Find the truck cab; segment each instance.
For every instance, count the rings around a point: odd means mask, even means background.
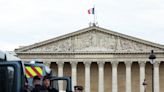
[[[23,92],[24,88],[24,74],[23,65],[21,61],[17,60],[8,60],[8,63],[7,61],[7,57],[5,53],[4,52],[0,52],[0,92]]]
[[[0,51],[0,92],[24,92],[25,86],[25,81],[26,83],[25,78],[29,79],[28,80],[29,86],[32,86],[32,80],[34,76],[35,75],[37,74],[31,75],[27,74],[27,68],[35,68],[37,69],[38,67],[38,71],[40,72],[40,77],[42,78],[44,78],[42,77],[46,75],[46,72],[45,65],[41,64],[27,64],[29,63],[24,64],[20,59],[16,59],[12,60],[11,58],[9,59],[7,55],[3,52]],[[51,77],[51,86],[56,89],[60,92],[72,92],[72,87],[71,78],[69,77],[59,77],[50,75]],[[66,85],[66,89],[63,91],[60,90],[58,85],[59,81],[65,81]],[[30,70],[29,73],[31,73]]]

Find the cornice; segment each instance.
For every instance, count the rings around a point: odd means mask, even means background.
[[[129,54],[150,54],[150,52],[16,52],[17,54],[22,55],[35,55],[33,54],[37,55],[35,54],[40,55],[95,55],[93,54],[98,55],[99,55],[102,54],[100,55],[105,54],[103,55],[107,54],[110,55],[108,54],[113,55],[117,55],[122,54],[120,55]],[[164,54],[164,52],[160,51],[156,52],[154,53],[156,54]]]

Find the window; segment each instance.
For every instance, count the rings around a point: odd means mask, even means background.
[[[13,91],[14,79],[14,67],[10,66],[1,66],[0,69],[0,92],[12,92]]]

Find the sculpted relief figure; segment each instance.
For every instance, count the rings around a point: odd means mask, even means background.
[[[100,47],[102,48],[106,48],[107,47],[107,43],[108,41],[107,36],[103,35],[99,37],[101,38],[100,41]]]
[[[84,49],[89,48],[91,45],[92,38],[91,35],[87,34],[85,34],[75,37],[75,42],[74,40],[75,44],[74,43],[75,46],[74,47],[75,51],[80,51],[84,50],[85,51]]]
[[[155,48],[148,45],[133,41],[128,39],[122,38],[121,37],[110,34],[103,33],[98,31],[92,31],[83,34],[77,35],[73,37],[69,37],[55,42],[53,43],[46,44],[40,47],[34,48],[27,51],[36,52],[67,52],[90,51],[102,51],[117,52],[124,51],[128,52],[143,51],[150,51],[151,49],[158,50],[159,50],[158,48],[154,49]]]
[[[71,51],[72,49],[71,38],[70,38],[68,39],[67,39],[63,41],[62,40],[59,44],[58,42],[58,47],[57,51],[62,52],[67,51]]]
[[[132,51],[133,50],[133,46],[131,41],[123,39],[122,39],[121,43],[122,41],[122,50],[125,51]]]
[[[109,34],[108,41],[109,45],[108,46],[108,51],[115,51],[116,49],[116,38],[114,36],[110,35]]]
[[[95,47],[97,47],[97,38],[96,40],[97,36],[96,34],[98,34],[94,31],[91,35],[92,37],[91,41],[92,39],[91,43],[92,41],[92,46]]]
[[[75,51],[114,51],[116,47],[116,40],[114,36],[106,34],[100,33],[95,33],[91,34],[87,34],[82,36],[82,35],[78,37],[77,36],[75,42],[77,43],[75,47]]]
[[[122,49],[122,45],[119,37],[117,37],[116,40],[116,50],[114,51],[121,51]]]

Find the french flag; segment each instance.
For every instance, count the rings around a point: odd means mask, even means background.
[[[96,9],[92,8],[88,10],[88,14],[95,14],[95,10]]]

